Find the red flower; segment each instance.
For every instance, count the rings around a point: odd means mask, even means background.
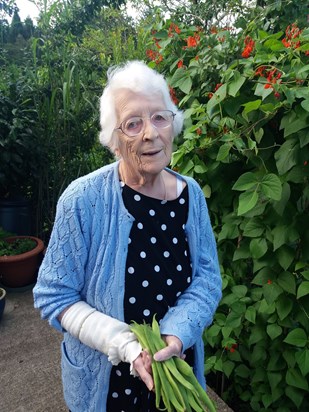
[[[213,93],[209,92],[211,93],[208,93],[208,97],[210,100],[213,96]]]
[[[197,134],[200,135],[202,134],[202,132],[201,128],[198,128],[196,131]]]
[[[147,48],[146,53],[147,56],[150,60],[155,61],[156,64],[158,64],[163,60],[163,56],[158,52]]]
[[[217,91],[222,85],[222,83],[217,83],[219,84],[216,84],[214,91]]]
[[[297,26],[296,23],[292,23],[294,24],[288,26],[286,29],[285,34],[285,38],[283,39],[282,40],[283,45],[287,48],[291,48],[291,47],[295,48],[295,49],[300,47],[300,40],[295,40],[298,39],[302,32]]]
[[[210,30],[211,34],[215,34],[218,33],[218,29],[214,26],[213,27],[212,26]]]
[[[254,40],[249,37],[251,36],[246,36],[245,40],[244,41],[245,47],[241,55],[245,58],[251,57],[250,56],[255,46],[255,44]]]
[[[308,165],[308,161],[304,161],[303,165],[304,163],[304,166],[307,166]]]
[[[187,47],[196,47],[197,45],[197,39],[196,41],[195,37],[189,36],[187,40]]]
[[[174,23],[171,23],[168,31],[168,37],[173,37],[173,31],[177,33],[178,34],[182,33],[181,32],[181,31],[178,26]]]
[[[179,68],[182,68],[184,66],[183,61],[184,60],[179,60],[177,64],[178,69]]]
[[[177,105],[179,102],[179,100],[178,100],[174,89],[170,86],[169,85],[169,90],[172,101]]]
[[[272,284],[272,280],[268,279],[267,282],[268,285]]]
[[[195,58],[196,61],[200,60],[199,59],[199,55],[196,55]]]

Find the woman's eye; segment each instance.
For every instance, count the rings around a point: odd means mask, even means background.
[[[129,130],[133,130],[140,127],[142,120],[143,119],[135,119],[133,120],[129,120],[126,124],[126,129]]]

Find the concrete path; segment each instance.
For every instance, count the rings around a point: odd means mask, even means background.
[[[33,307],[32,289],[21,292],[8,292],[5,310],[0,325],[0,412],[56,412],[67,411],[63,398],[60,371],[60,343],[62,339],[62,335],[49,326],[47,322],[40,319],[39,313]],[[209,389],[209,394],[217,403],[218,412],[233,412],[216,394]]]

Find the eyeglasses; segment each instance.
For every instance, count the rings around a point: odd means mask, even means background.
[[[157,129],[164,129],[170,126],[173,122],[174,118],[176,114],[169,110],[164,110],[160,111],[155,111],[150,117],[146,117],[136,116],[128,119],[122,122],[119,127],[114,130],[120,130],[129,137],[135,137],[143,131],[145,127],[145,119],[149,119],[152,125]]]

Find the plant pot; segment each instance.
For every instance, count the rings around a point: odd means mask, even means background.
[[[28,199],[23,199],[10,198],[8,199],[0,199],[0,227],[9,232],[13,233],[17,235],[26,235],[31,234],[31,201]]]
[[[0,288],[0,322],[4,311],[5,306],[6,290],[2,288]]]
[[[36,243],[36,247],[30,251],[13,256],[0,256],[0,281],[2,285],[12,288],[18,288],[30,285],[36,283],[38,269],[42,260],[42,254],[44,247],[43,241],[38,238],[31,236],[16,236],[5,239],[9,242],[13,242],[18,238],[28,238],[34,240]]]

